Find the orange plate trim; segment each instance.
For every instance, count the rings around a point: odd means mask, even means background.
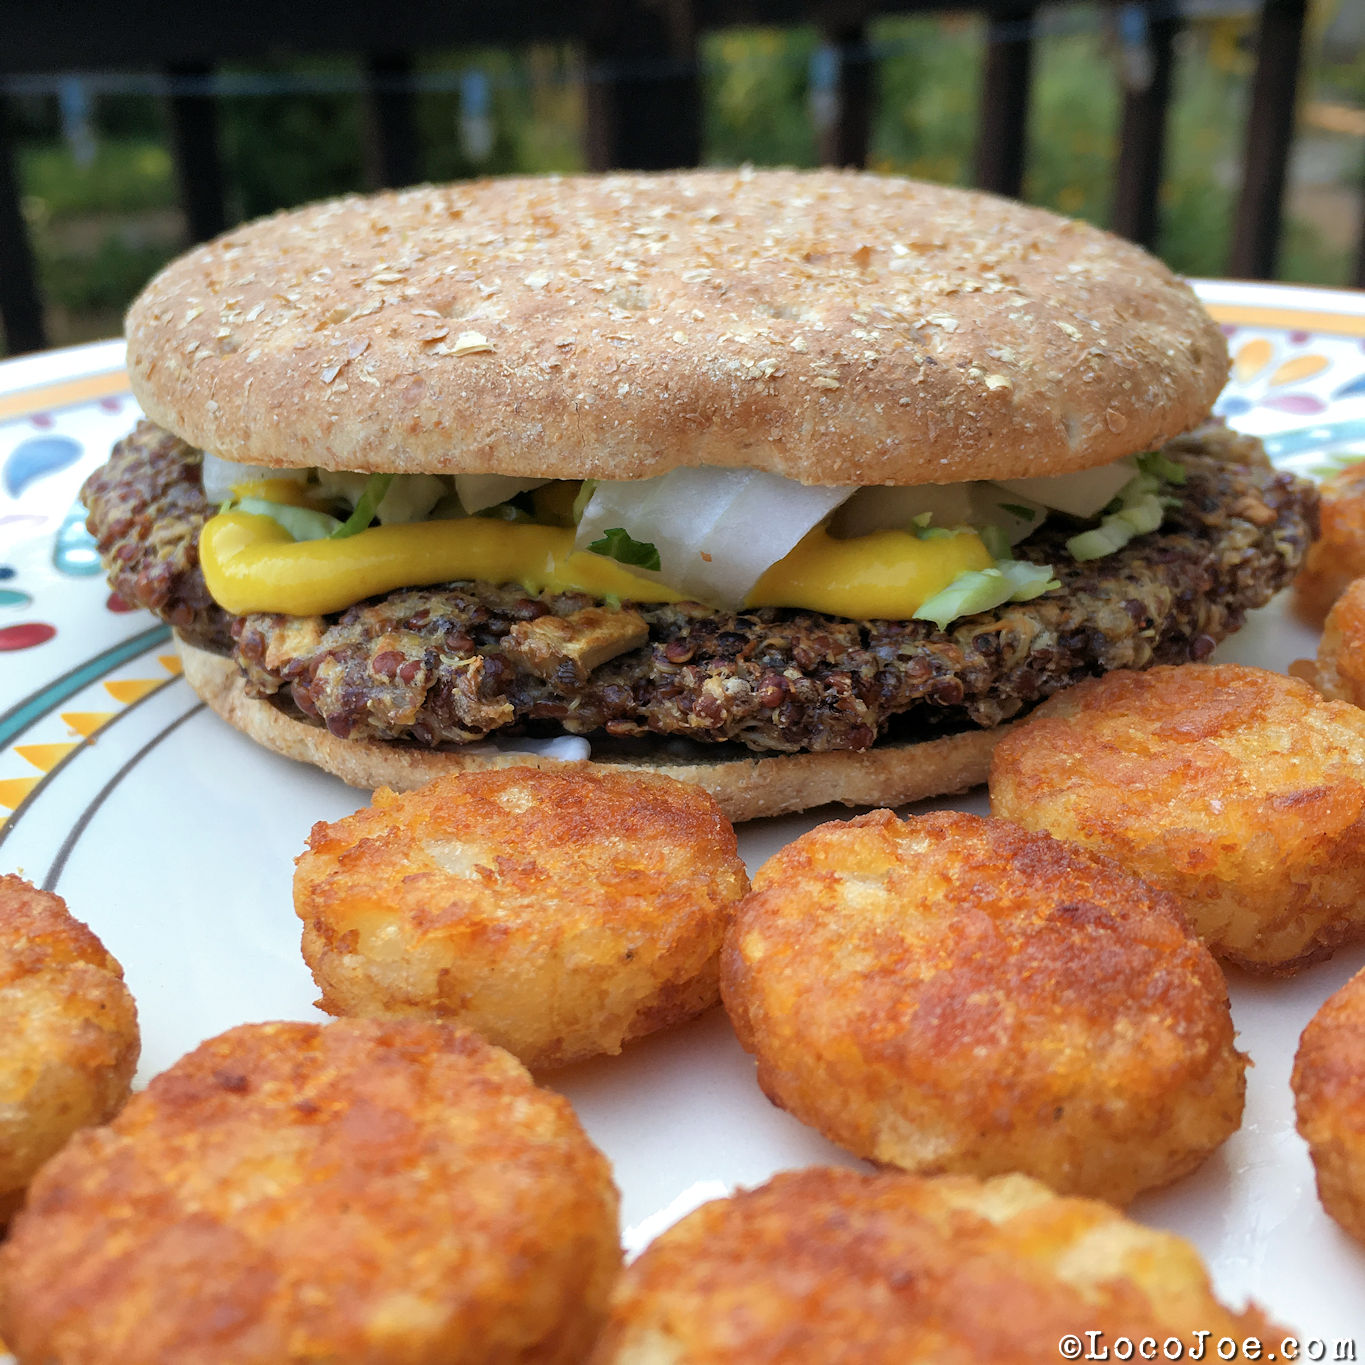
[[[1205,301],[1205,306],[1212,317],[1221,324],[1249,326],[1286,330],[1297,330],[1355,337],[1365,337],[1365,315],[1275,307],[1262,305],[1238,305]]]
[[[68,380],[57,381],[5,395],[0,395],[0,421],[131,392],[126,370],[120,366],[118,369]]]

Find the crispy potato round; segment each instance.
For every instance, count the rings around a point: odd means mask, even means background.
[[[1316,1173],[1319,1196],[1325,1210],[1350,1234],[1365,1244],[1365,972],[1358,973],[1323,1004],[1302,1034],[1291,1079],[1295,1097],[1298,1130],[1307,1143]]]
[[[450,775],[408,794],[377,791],[372,806],[336,823],[315,825],[294,877],[295,906],[304,923],[303,953],[323,993],[321,1006],[332,1013],[373,1017],[434,1016],[467,1024],[538,1069],[619,1050],[625,1042],[696,1015],[718,999],[717,957],[728,913],[748,887],[734,832],[707,792],[657,775],[603,771],[586,766],[549,770],[518,768]]]
[[[0,1328],[22,1365],[57,1360],[92,1365],[289,1365],[333,1361],[357,1365],[574,1365],[592,1341],[619,1264],[617,1198],[606,1160],[588,1141],[566,1099],[538,1089],[517,1061],[470,1032],[430,1021],[345,1021],[325,1025],[287,1022],[239,1027],[205,1043],[151,1083],[109,1127],[80,1133],[40,1174],[0,1256]]]
[[[1252,969],[1286,973],[1330,955],[1340,944],[1365,933],[1365,713],[1342,702],[1326,701],[1302,681],[1246,666],[1190,664],[1092,679],[1051,698],[997,746],[989,779],[993,813],[1101,851],[1180,900],[1196,930],[1215,953]]]
[[[1324,481],[1321,487],[1320,518],[1320,538],[1309,548],[1303,567],[1294,582],[1294,604],[1299,613],[1314,623],[1321,622],[1332,605],[1352,580],[1365,574],[1365,460],[1351,465]]]
[[[126,1099],[141,1050],[135,1004],[123,981],[122,969],[93,932],[71,915],[61,897],[38,890],[15,875],[0,876],[0,1072],[0,1228],[16,1210],[32,1174],[80,1128],[108,1120]]]
[[[1244,1059],[1235,1049],[1226,985],[1212,958],[1187,929],[1174,902],[1098,856],[1000,821],[947,811],[903,820],[883,811],[817,827],[766,862],[737,914],[722,957],[722,993],[740,1041],[758,1060],[758,1082],[773,1101],[859,1156],[909,1170],[984,1176],[1022,1170],[1064,1193],[1096,1195],[1119,1205],[1194,1168],[1239,1125],[1244,1093]]]
[[[1332,604],[1325,621],[1315,661],[1297,661],[1289,671],[1314,686],[1329,699],[1344,701],[1365,708],[1365,577],[1351,581]]]
[[[1272,1336],[1276,1330],[1255,1306],[1234,1313],[1217,1302],[1198,1254],[1183,1238],[1139,1226],[1098,1201],[1059,1197],[1026,1176],[930,1178],[816,1168],[777,1176],[760,1188],[706,1204],[662,1234],[623,1274],[613,1294],[607,1325],[589,1365],[868,1365],[1055,1365],[1060,1340],[1086,1329],[1102,1331],[1108,1341],[1208,1331],[1214,1337]]]

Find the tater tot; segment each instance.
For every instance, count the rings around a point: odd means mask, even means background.
[[[41,1172],[0,1256],[0,1330],[22,1365],[317,1365],[327,1361],[353,1365],[578,1365],[594,1337],[619,1264],[617,1199],[605,1158],[589,1143],[566,1099],[538,1089],[516,1060],[467,1031],[425,1021],[345,1021],[330,1024],[282,1023],[241,1026],[205,1043],[157,1078],[107,1128],[83,1131]]]
[[[1298,1130],[1308,1144],[1315,1170],[1320,1200],[1328,1213],[1353,1237],[1365,1244],[1365,974],[1360,972],[1326,1001],[1306,1027],[1301,1038],[1292,1075]]]
[[[1193,1169],[1238,1126],[1244,1099],[1244,1059],[1235,1049],[1226,985],[1213,959],[1190,933],[1173,901],[1103,858],[1000,821],[947,811],[904,820],[884,811],[817,827],[765,862],[728,935],[722,961],[722,993],[740,1041],[757,1059],[759,1084],[772,1100],[856,1155],[911,1171],[986,1175],[1022,1170],[1062,1192],[1098,1196],[1120,1205]]]
[[[38,890],[15,875],[0,876],[0,1106],[0,1228],[21,1203],[24,1190],[33,1174],[77,1129],[109,1119],[127,1097],[141,1047],[136,1012],[120,966],[91,931],[71,915],[61,897]]]
[[[1213,1338],[1284,1337],[1254,1305],[1236,1313],[1218,1302],[1196,1250],[1178,1236],[1141,1227],[1098,1201],[1062,1198],[1025,1176],[930,1178],[817,1168],[777,1175],[762,1187],[706,1204],[663,1233],[622,1275],[612,1299],[608,1324],[588,1365],[1056,1365],[1060,1343],[1083,1330],[1099,1331],[1109,1343],[1205,1332]]]
[[[1091,679],[1050,699],[997,746],[989,780],[994,813],[1103,852],[1179,899],[1196,930],[1216,954],[1252,969],[1287,973],[1324,957],[1365,930],[1365,713],[1345,703],[1325,700],[1303,681],[1240,665],[1187,665]]]
[[[555,770],[516,768],[445,777],[404,796],[380,790],[371,807],[332,824],[317,824],[296,867],[295,909],[304,922],[303,951],[330,1013],[373,1017],[432,1016],[468,1024],[536,1069],[619,1051],[625,1042],[697,1015],[718,1000],[717,957],[728,913],[748,886],[733,829],[708,793],[665,777],[584,767]]]
[[[1291,672],[1309,682],[1328,698],[1348,702],[1358,707],[1365,707],[1365,577],[1352,581],[1336,599],[1327,614],[1315,661],[1299,661],[1292,666]]]
[[[1320,516],[1320,537],[1311,544],[1303,565],[1293,584],[1294,605],[1299,613],[1314,623],[1321,622],[1332,605],[1352,580],[1365,575],[1365,464],[1365,460],[1348,466],[1324,481],[1321,487]]]

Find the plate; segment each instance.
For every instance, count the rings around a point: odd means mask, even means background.
[[[290,888],[292,866],[314,821],[336,819],[363,804],[363,793],[256,747],[208,713],[181,679],[165,628],[110,595],[74,501],[81,481],[139,416],[122,371],[122,343],[109,342],[0,363],[0,816],[0,866],[59,892],[122,962],[139,1007],[144,1041],[139,1084],[209,1036],[249,1019],[322,1018],[302,959]],[[1194,1175],[1134,1205],[1136,1218],[1186,1235],[1202,1250],[1222,1298],[1236,1304],[1252,1296],[1305,1343],[1304,1358],[1343,1360],[1365,1304],[1365,1254],[1320,1211],[1306,1150],[1294,1130],[1288,1078],[1299,1033],[1320,1003],[1365,962],[1359,947],[1283,982],[1229,974],[1240,1045],[1253,1058],[1243,1129]],[[720,1010],[687,1026],[635,1044],[622,1055],[552,1074],[547,1082],[571,1098],[590,1134],[612,1159],[623,1198],[623,1237],[630,1252],[702,1200],[787,1168],[818,1162],[857,1164],[765,1100]],[[1298,472],[1321,472],[1365,451],[1365,294],[1208,281],[1197,285],[1227,333],[1235,369],[1217,409],[1234,425],[1264,437],[1275,461]],[[1279,669],[1315,650],[1316,637],[1287,615],[1282,600],[1257,613],[1217,657]],[[847,813],[829,810],[742,826],[740,846],[751,868],[816,821]],[[932,804],[985,812],[982,794]]]

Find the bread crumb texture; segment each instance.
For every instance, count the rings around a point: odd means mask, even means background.
[[[777,1175],[764,1186],[704,1205],[660,1236],[624,1273],[613,1296],[608,1323],[589,1365],[931,1365],[1054,1365],[1061,1338],[1088,1329],[1134,1340],[1195,1332],[1279,1340],[1282,1335],[1253,1305],[1239,1312],[1218,1303],[1196,1251],[1178,1236],[1141,1227],[1097,1201],[1058,1197],[1041,1184],[1017,1173],[982,1181],[963,1177],[924,1178],[894,1173],[867,1175],[844,1169],[817,1168]]]
[[[1294,582],[1294,604],[1299,613],[1314,624],[1321,623],[1334,603],[1352,581],[1365,575],[1365,460],[1347,466],[1324,481],[1321,488],[1320,519],[1320,537],[1309,547],[1303,567]]]
[[[1308,1144],[1315,1171],[1320,1200],[1328,1213],[1357,1240],[1365,1244],[1365,973],[1358,973],[1323,1004],[1305,1029],[1300,1041],[1292,1076],[1298,1130]]]
[[[1144,449],[1187,430],[1206,415],[1228,372],[1224,338],[1185,284],[1142,250],[1096,228],[981,193],[848,171],[738,170],[481,180],[324,202],[245,225],[171,263],[136,300],[126,320],[133,392],[154,422],[225,458],[268,465],[571,477],[646,478],[680,465],[756,467],[819,484],[915,483],[1068,471]]]
[[[316,825],[294,875],[295,906],[304,923],[303,950],[330,1012],[377,1017],[430,1016],[465,1023],[538,1069],[620,1050],[626,1041],[683,1021],[718,1003],[719,946],[730,914],[749,885],[733,829],[707,792],[664,776],[565,764],[557,769],[513,768],[446,776],[403,796],[381,788],[370,807],[333,823]]]
[[[1303,681],[1249,666],[1188,664],[1088,679],[1049,700],[1000,743],[989,776],[993,812],[1107,854],[1146,880],[1176,896],[1200,935],[1215,953],[1254,970],[1290,973],[1365,935],[1365,713],[1344,701],[1326,700]]]
[[[0,1097],[0,1229],[21,1202],[24,1190],[33,1174],[78,1128],[108,1120],[127,1097],[141,1047],[136,1010],[119,965],[89,928],[71,915],[61,897],[35,888],[15,875],[0,876]]]
[[[1002,821],[948,811],[903,819],[884,810],[815,828],[763,863],[736,915],[722,954],[722,993],[739,1040],[757,1058],[759,1083],[771,1099],[856,1155],[907,1170],[985,1176],[1020,1170],[1063,1192],[1100,1197],[1120,1205],[1193,1169],[1241,1123],[1245,1060],[1236,1050],[1225,982],[1211,956],[1191,934],[1173,900],[1096,855]]]
[[[203,1044],[135,1096],[111,1126],[81,1132],[42,1170],[0,1256],[0,1330],[22,1365],[56,1361],[82,1365],[314,1365],[323,1361],[378,1365],[578,1365],[594,1337],[619,1264],[617,1197],[606,1160],[588,1141],[566,1099],[537,1089],[516,1059],[469,1032],[431,1022],[335,1022],[243,1025]]]

